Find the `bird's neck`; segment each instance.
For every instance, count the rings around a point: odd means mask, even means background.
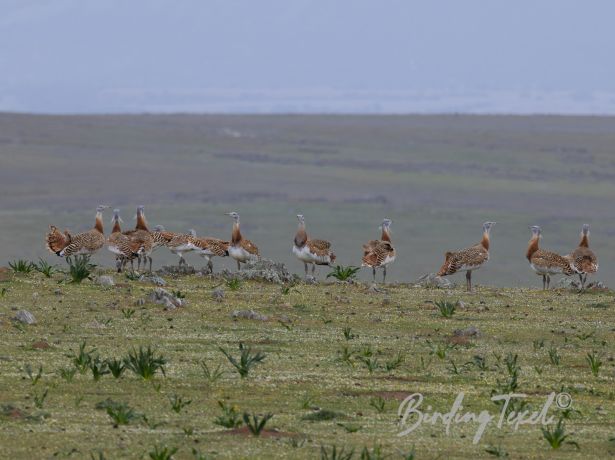
[[[241,236],[239,224],[240,223],[236,222],[233,224],[232,235],[232,243],[235,244],[239,243],[242,239],[242,234]]]
[[[299,224],[299,226],[296,234],[294,240],[295,245],[300,248],[304,246],[306,244],[307,240],[307,234],[305,228],[305,224]]]
[[[539,237],[537,236],[532,238],[529,242],[527,251],[526,256],[528,260],[529,261],[530,261],[532,256],[539,248]]]
[[[480,244],[487,250],[489,250],[490,242],[490,238],[489,233],[485,231],[483,234],[482,239]]]
[[[139,212],[137,215],[137,220],[136,229],[139,230],[149,231],[147,225],[147,223],[143,214]]]
[[[381,240],[384,241],[391,242],[390,234],[387,228],[383,226],[382,229]]]
[[[588,236],[589,235],[583,234],[581,238],[581,240],[579,244],[579,247],[583,247],[588,248],[589,246]]]
[[[114,220],[114,225],[112,231],[112,233],[121,233],[121,229],[120,225],[119,220]]]
[[[102,214],[101,212],[97,212],[96,217],[95,224],[94,228],[101,233],[104,233],[103,227]]]

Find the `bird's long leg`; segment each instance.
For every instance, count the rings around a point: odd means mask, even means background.
[[[547,274],[547,290],[549,289],[550,285],[550,275]]]
[[[546,275],[543,274],[542,276],[543,286],[543,290],[547,289],[546,288]]]
[[[152,266],[153,260],[151,256],[152,255],[148,256],[149,262],[149,272],[151,275],[152,271]]]
[[[213,263],[210,257],[208,260],[207,266],[210,274],[213,274]]]
[[[467,271],[466,273],[467,287],[468,292],[470,292],[472,291],[471,278],[471,271]]]
[[[386,279],[386,275],[387,271],[386,264],[383,269],[383,284],[385,284]]]
[[[315,270],[315,263],[312,263],[312,275],[314,278]]]
[[[305,261],[304,263],[305,275],[306,280],[308,276],[308,265]]]
[[[237,270],[240,271],[241,267],[240,262],[241,261],[237,260]]]
[[[376,268],[374,267],[372,267],[373,275],[373,283],[375,283],[376,275]]]

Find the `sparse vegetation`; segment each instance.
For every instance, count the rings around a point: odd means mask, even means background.
[[[559,449],[562,445],[567,444],[574,445],[578,450],[579,446],[578,443],[569,439],[570,435],[566,433],[565,425],[562,419],[559,419],[556,425],[552,428],[548,427],[543,427],[541,428],[544,439],[548,442],[552,449]]]
[[[169,401],[171,405],[172,410],[177,413],[180,413],[182,410],[184,408],[191,404],[192,400],[187,400],[182,397],[174,393],[172,395],[168,396]]]
[[[51,278],[56,271],[56,266],[50,264],[45,260],[43,258],[39,258],[39,262],[36,264],[34,264],[34,268],[43,275],[48,278]]]
[[[93,271],[97,265],[90,263],[90,255],[78,255],[73,257],[67,257],[66,260],[69,266],[69,271],[70,283],[79,284],[86,279],[91,279]]]
[[[217,402],[223,413],[215,418],[214,423],[221,426],[232,429],[238,427],[242,424],[241,416],[238,410],[235,406],[228,405],[222,401]]]
[[[592,373],[595,377],[598,377],[600,370],[601,366],[602,368],[603,363],[598,354],[594,351],[591,352],[586,355],[586,360],[589,366]]]
[[[165,375],[165,366],[167,363],[166,359],[161,355],[156,355],[156,352],[149,346],[145,347],[141,346],[138,350],[134,349],[130,351],[128,355],[124,360],[125,368],[146,380],[151,380],[158,371]]]
[[[441,316],[445,318],[450,318],[455,314],[457,302],[453,302],[446,300],[440,300],[434,302]]]
[[[16,273],[27,274],[32,272],[36,267],[32,262],[25,260],[19,259],[8,263],[9,267]]]
[[[244,412],[243,415],[243,421],[250,431],[254,436],[259,436],[267,423],[274,415],[272,413],[268,413],[262,416],[257,415],[253,413],[251,414]]]
[[[234,358],[231,354],[221,347],[219,349],[238,372],[241,378],[247,377],[251,369],[257,364],[261,363],[265,358],[265,354],[260,352],[252,353],[251,348],[244,346],[241,341],[239,344],[239,350],[240,354],[239,359]]]
[[[339,281],[350,281],[356,279],[358,273],[361,267],[359,267],[336,265],[331,272],[326,275],[326,279],[331,277],[336,279]]]

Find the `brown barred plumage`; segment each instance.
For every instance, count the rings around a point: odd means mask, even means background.
[[[301,260],[304,264],[306,279],[308,275],[308,264],[312,264],[312,276],[314,276],[316,265],[330,265],[337,259],[331,248],[331,243],[325,240],[319,239],[312,239],[308,237],[305,228],[305,220],[303,215],[299,214],[297,217],[299,221],[299,226],[294,238],[293,252],[299,260]]]
[[[539,248],[539,241],[541,237],[541,228],[538,226],[531,226],[532,236],[528,244],[528,248],[526,252],[526,256],[532,269],[539,275],[543,277],[543,289],[548,289],[550,284],[550,275],[555,274],[573,275],[574,271],[569,260],[565,257],[551,251],[545,250]]]
[[[579,276],[581,284],[581,288],[584,288],[587,280],[587,276],[597,272],[599,267],[597,258],[593,251],[589,247],[589,224],[584,224],[582,228],[581,239],[577,248],[570,254],[566,257],[574,270]]]
[[[455,252],[450,251],[445,253],[445,261],[437,274],[439,276],[444,276],[453,274],[459,271],[466,271],[466,282],[468,291],[472,291],[471,276],[472,271],[481,268],[489,259],[490,235],[490,230],[496,222],[485,222],[483,225],[483,236],[481,242],[471,247]]]
[[[90,255],[99,250],[105,244],[105,238],[103,232],[102,211],[109,206],[98,205],[97,209],[94,228],[88,231],[74,235],[69,234],[67,230],[62,235],[55,226],[50,226],[50,231],[46,237],[46,247],[52,252],[62,257],[69,257],[73,255],[84,254]]]
[[[226,214],[230,216],[234,219],[230,244],[228,251],[230,256],[237,261],[238,271],[241,267],[240,263],[245,263],[251,260],[260,260],[260,254],[257,246],[249,240],[244,239],[240,231],[240,217],[238,213],[234,212]]]
[[[380,240],[370,240],[367,244],[363,245],[363,249],[362,266],[372,268],[373,280],[375,283],[376,272],[376,268],[383,267],[383,284],[386,279],[386,268],[388,264],[393,262],[396,257],[396,253],[391,241],[390,234],[391,219],[384,219],[381,227],[382,231],[381,238]]]

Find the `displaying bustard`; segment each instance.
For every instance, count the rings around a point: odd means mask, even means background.
[[[54,226],[50,225],[50,231],[46,236],[46,246],[49,251],[56,254],[61,257],[69,257],[73,255],[85,254],[90,255],[98,251],[105,243],[102,215],[102,212],[110,206],[100,205],[96,209],[95,226],[90,230],[85,232],[72,235],[66,230],[62,233]]]
[[[485,222],[483,225],[483,235],[480,243],[468,248],[458,251],[445,253],[445,261],[437,275],[440,276],[450,275],[460,271],[466,271],[466,276],[467,290],[471,292],[472,288],[471,275],[473,271],[479,269],[489,260],[490,232],[496,222]]]
[[[336,257],[331,248],[331,243],[325,240],[317,239],[310,239],[307,234],[305,227],[305,220],[303,215],[299,214],[297,218],[299,222],[297,231],[294,238],[293,252],[297,258],[304,263],[305,273],[306,279],[308,275],[308,264],[312,264],[312,276],[314,276],[316,265],[330,265],[335,261]]]
[[[131,240],[131,244],[137,246],[139,255],[138,260],[138,271],[140,268],[142,260],[144,270],[148,259],[149,261],[149,272],[152,273],[152,261],[151,252],[152,254],[154,244],[152,235],[149,230],[144,211],[144,205],[137,206],[136,225],[134,230],[123,232]]]
[[[153,251],[159,247],[163,246],[167,246],[170,241],[176,236],[176,233],[167,231],[165,230],[164,226],[160,225],[156,225],[153,232],[151,234],[153,241]]]
[[[542,236],[542,232],[540,226],[531,226],[532,235],[528,245],[526,255],[531,267],[543,280],[543,289],[549,289],[550,281],[550,275],[557,274],[564,274],[569,276],[575,273],[568,259],[552,251],[544,250],[539,248],[539,241]]]
[[[566,258],[570,263],[575,272],[579,275],[582,290],[584,288],[587,280],[587,275],[598,272],[598,261],[596,256],[593,251],[589,247],[589,224],[583,224],[581,234],[581,239],[577,248],[570,254]]]
[[[187,265],[187,263],[183,256],[187,252],[195,250],[194,240],[196,237],[196,232],[194,229],[190,229],[188,233],[182,234],[174,234],[173,238],[166,244],[167,248],[174,254],[179,255],[179,268],[183,265]]]
[[[385,218],[381,225],[381,238],[378,240],[372,240],[363,246],[362,267],[372,267],[373,281],[375,283],[377,268],[383,268],[383,283],[385,283],[387,270],[387,266],[395,260],[396,256],[396,252],[392,244],[390,233],[391,220]]]
[[[236,212],[226,213],[234,219],[230,244],[228,248],[228,252],[231,257],[237,261],[238,270],[242,269],[240,263],[245,263],[254,260],[258,260],[260,257],[258,248],[249,240],[243,238],[240,231],[240,215]]]
[[[229,247],[230,243],[217,238],[207,237],[202,238],[194,238],[192,243],[194,244],[196,253],[203,257],[207,260],[207,267],[210,274],[213,273],[213,268],[212,257],[218,256],[219,257],[224,257],[229,256]]]
[[[113,227],[110,235],[107,240],[107,249],[116,255],[116,267],[118,272],[121,272],[128,261],[130,261],[132,270],[134,271],[133,261],[140,256],[139,252],[140,246],[137,242],[133,241],[127,236],[123,234],[120,225],[122,221],[119,209],[114,209],[112,220]]]

